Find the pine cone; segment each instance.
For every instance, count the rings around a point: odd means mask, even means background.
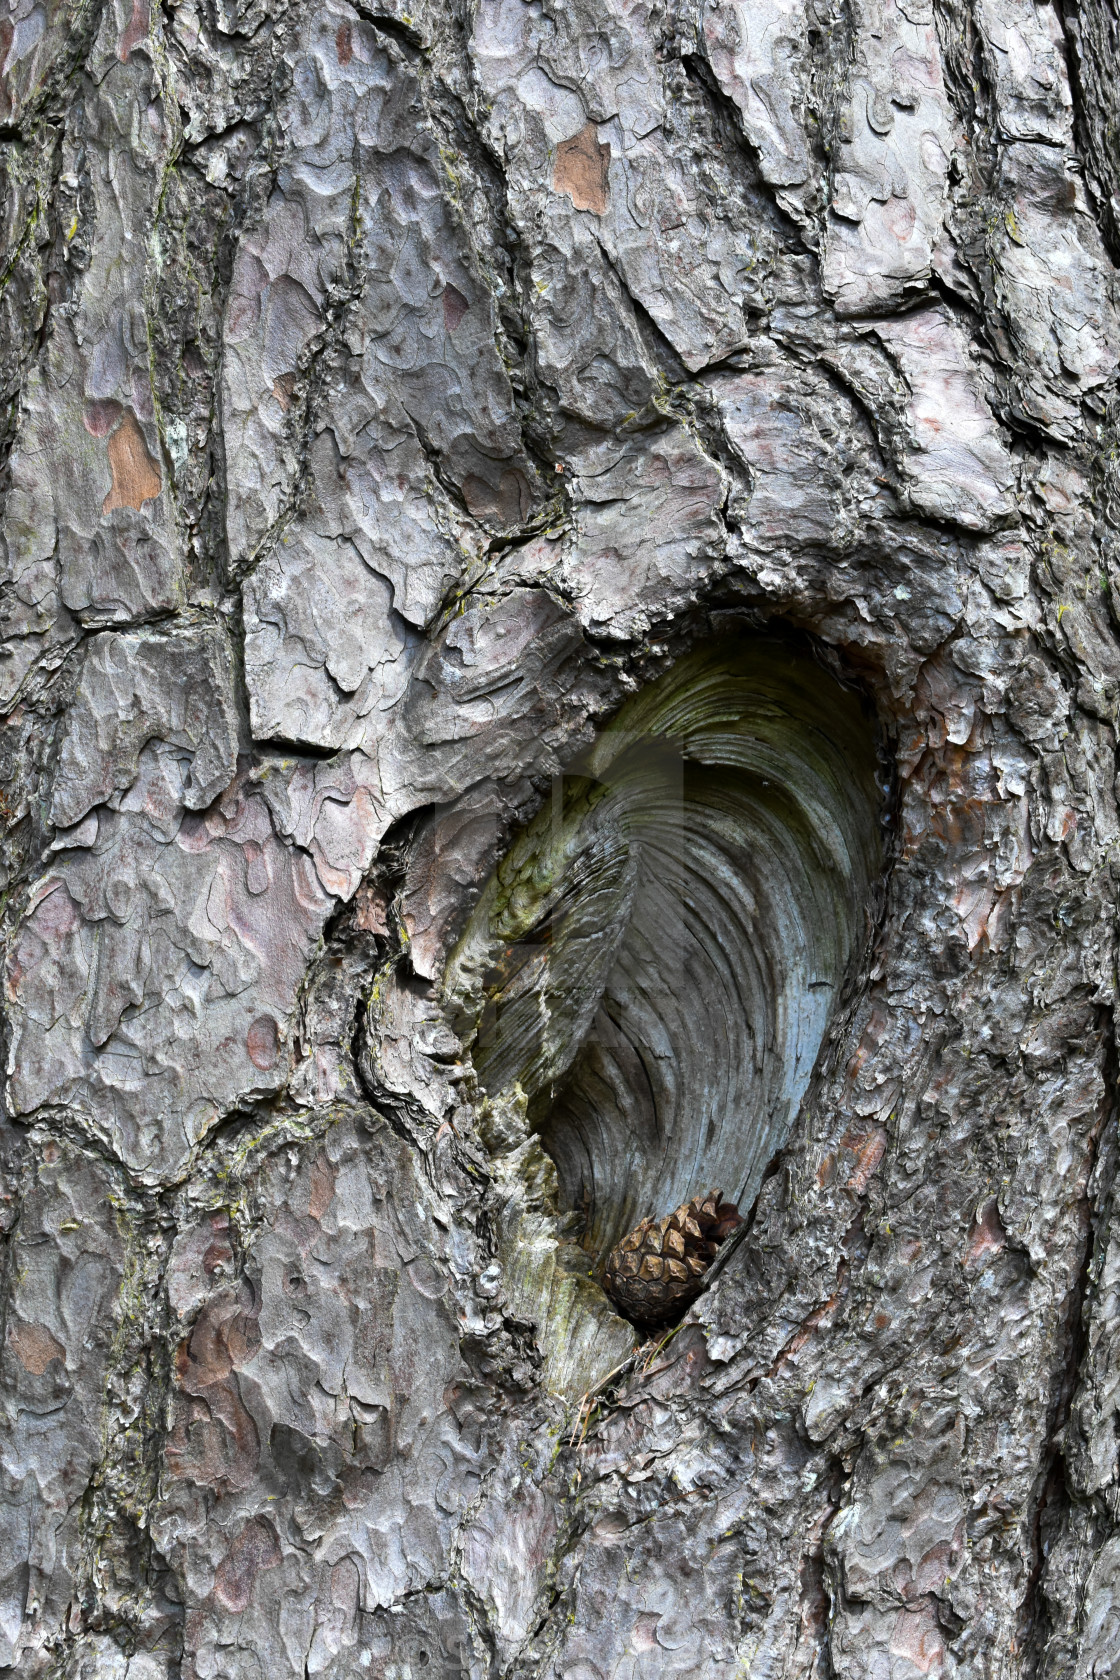
[[[697,1196],[660,1220],[645,1219],[608,1254],[604,1276],[605,1288],[623,1313],[636,1323],[650,1327],[664,1324],[679,1314],[701,1292],[702,1280],[723,1241],[743,1222],[735,1206],[723,1199],[722,1192],[715,1188],[705,1196]]]

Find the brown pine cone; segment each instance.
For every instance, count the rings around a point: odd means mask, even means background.
[[[735,1206],[723,1199],[722,1192],[715,1188],[704,1196],[697,1196],[660,1220],[645,1219],[610,1252],[605,1265],[604,1286],[622,1312],[636,1323],[650,1327],[663,1324],[678,1315],[699,1294],[705,1274],[722,1242],[743,1222]]]

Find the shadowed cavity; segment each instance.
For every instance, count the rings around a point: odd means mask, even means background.
[[[622,709],[514,843],[488,883],[449,965],[445,989],[455,1025],[469,1045],[480,1083],[491,1100],[525,1096],[527,1119],[556,1165],[562,1205],[580,1216],[583,1244],[600,1257],[645,1214],[660,1215],[715,1184],[744,1206],[753,1199],[768,1158],[786,1140],[848,973],[867,942],[872,886],[881,868],[882,775],[873,718],[859,694],[843,686],[793,638],[760,636],[719,643],[688,655]]]

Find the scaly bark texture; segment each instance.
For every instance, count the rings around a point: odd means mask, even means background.
[[[0,1669],[30,1680],[419,1680],[733,1680],[1120,1677],[1120,1213],[1114,1104],[1120,572],[1116,418],[1120,21],[1106,0],[325,0],[1,0],[0,45],[4,932],[7,965],[0,1473]],[[605,1252],[631,1227],[718,1183],[748,1216],[674,1335],[644,1344],[599,1288]]]

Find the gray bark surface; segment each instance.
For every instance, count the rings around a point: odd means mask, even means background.
[[[1120,24],[1112,0],[416,0],[0,0],[1,297],[5,1114],[0,1126],[0,1671],[61,1680],[661,1680],[1120,1679],[1120,1215],[1115,1114],[1120,643],[1116,394],[1120,247]],[[717,1183],[748,1215],[679,1328],[645,1339],[599,1287],[604,1254],[630,1227]]]

